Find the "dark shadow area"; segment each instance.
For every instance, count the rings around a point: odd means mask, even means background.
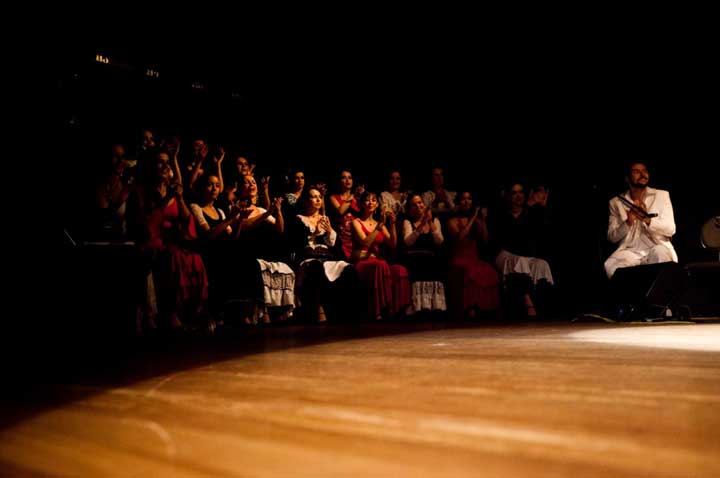
[[[44,410],[55,408],[97,393],[171,373],[193,369],[216,362],[240,358],[246,356],[339,341],[361,339],[446,329],[480,328],[492,325],[537,325],[537,321],[503,320],[493,317],[480,317],[474,321],[449,320],[446,314],[428,315],[378,323],[364,322],[348,323],[336,322],[325,325],[252,326],[228,325],[217,330],[211,337],[202,330],[178,332],[157,332],[138,337],[127,330],[127,325],[113,316],[112,308],[107,308],[101,313],[97,310],[78,314],[45,331],[24,331],[26,335],[18,336],[13,346],[5,349],[4,391],[0,404],[0,429],[28,419]]]

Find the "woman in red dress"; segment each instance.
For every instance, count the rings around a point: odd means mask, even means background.
[[[159,315],[175,328],[204,314],[208,294],[208,280],[201,256],[187,247],[197,237],[194,219],[183,198],[183,190],[181,180],[173,174],[170,164],[170,156],[162,151],[155,154],[146,166],[140,185],[129,200],[130,220],[129,226],[131,234],[150,261]]]
[[[385,314],[390,316],[396,315],[399,311],[410,303],[410,290],[407,271],[405,267],[396,264],[390,265],[381,256],[381,246],[385,246],[393,252],[397,245],[397,234],[395,225],[396,215],[391,211],[387,209],[383,215],[383,221],[378,221],[374,216],[379,204],[376,194],[371,192],[364,192],[360,198],[361,208],[360,216],[353,221],[352,226],[353,249],[350,260],[355,263],[360,280],[367,286],[368,300],[368,314],[378,321]]]
[[[478,310],[482,312],[498,310],[500,305],[498,271],[491,265],[479,259],[478,251],[479,243],[486,243],[488,239],[488,232],[486,222],[487,210],[473,207],[473,200],[470,192],[463,192],[460,196],[459,207],[457,215],[447,221],[447,230],[451,239],[451,253],[449,277],[450,299],[451,307],[456,314],[474,318]]]

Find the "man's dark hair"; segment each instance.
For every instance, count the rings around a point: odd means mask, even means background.
[[[629,178],[631,175],[632,167],[637,164],[642,164],[649,170],[650,170],[650,166],[648,162],[644,160],[638,159],[634,160],[631,160],[626,162],[625,169],[625,176]]]

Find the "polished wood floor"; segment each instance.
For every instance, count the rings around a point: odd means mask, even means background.
[[[4,427],[0,430],[0,476],[89,476],[155,477],[214,476],[243,477],[284,476],[344,476],[591,477],[720,477],[720,324],[630,326],[626,325],[550,323],[459,327],[376,325],[316,328],[309,332],[296,328],[268,330],[249,338],[225,340],[212,352],[213,340],[194,348],[175,347],[134,360],[134,375],[62,381],[46,388],[54,400],[6,403]],[[117,363],[108,375],[119,374]]]

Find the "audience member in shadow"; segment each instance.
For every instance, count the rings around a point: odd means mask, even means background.
[[[128,232],[146,256],[151,269],[159,315],[162,321],[175,328],[194,322],[205,315],[208,296],[208,281],[202,257],[191,249],[196,235],[196,225],[191,213],[184,200],[182,184],[174,181],[169,154],[161,150],[153,156],[153,161],[145,163],[139,179],[139,185],[128,199]],[[148,296],[153,292],[148,290]]]
[[[451,243],[449,271],[450,304],[453,315],[459,317],[473,318],[479,313],[496,312],[500,309],[499,279],[497,270],[491,265],[481,260],[479,254],[480,247],[488,242],[487,209],[474,206],[472,194],[468,191],[463,191],[460,195],[458,211],[448,222],[447,228]]]
[[[513,182],[505,192],[505,204],[491,222],[490,236],[498,252],[494,263],[504,279],[505,289],[509,294],[511,307],[520,299],[527,317],[536,317],[538,313],[533,297],[542,299],[541,295],[547,295],[547,287],[553,284],[553,278],[548,261],[538,257],[540,243],[548,223],[547,201],[548,196],[546,191],[532,191],[531,205],[527,205],[524,185]]]

